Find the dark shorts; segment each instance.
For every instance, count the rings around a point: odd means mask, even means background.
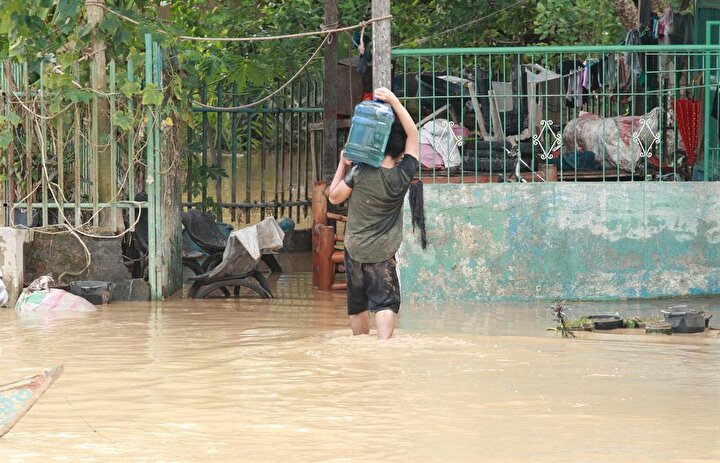
[[[398,314],[401,302],[399,282],[396,269],[396,259],[392,258],[386,261],[377,263],[362,263],[352,260],[346,252],[345,257],[345,270],[348,293],[348,315],[355,315],[368,310],[372,312],[388,309]]]

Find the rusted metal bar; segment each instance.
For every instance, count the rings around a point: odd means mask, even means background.
[[[231,141],[231,171],[230,175],[231,179],[231,202],[233,203],[237,202],[237,167],[238,145],[238,113],[231,113],[231,129],[230,133]],[[239,101],[237,83],[234,82],[232,92],[232,106],[239,106]],[[234,207],[230,212],[231,220],[234,223],[237,219],[237,211]],[[221,115],[218,112],[218,117]]]
[[[215,115],[217,116],[216,127],[216,139],[215,160],[216,174],[214,179],[215,183],[215,200],[217,203],[222,202],[222,178],[223,158],[222,154],[223,140],[222,112],[219,112]],[[217,106],[223,106],[223,86],[222,82],[218,82],[216,89]],[[215,212],[217,220],[222,222],[223,218],[223,213],[222,208],[218,207]]]

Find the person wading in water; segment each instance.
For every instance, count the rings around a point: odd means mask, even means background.
[[[338,204],[348,200],[348,217],[345,233],[345,267],[348,296],[348,312],[353,335],[369,334],[370,324],[370,312],[374,313],[379,339],[389,339],[393,334],[396,315],[399,311],[401,300],[395,255],[402,242],[402,209],[404,198],[419,166],[419,153],[418,130],[409,113],[393,92],[385,88],[377,88],[373,97],[390,105],[395,113],[395,119],[386,148],[385,155],[379,167],[362,164],[352,164],[342,153],[336,173],[327,193],[331,203]]]

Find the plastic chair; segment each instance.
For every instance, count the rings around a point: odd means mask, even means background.
[[[193,282],[187,296],[193,298],[205,298],[216,290],[222,291],[226,298],[230,296],[229,288],[234,288],[234,297],[239,296],[241,287],[245,287],[265,298],[272,298],[273,294],[267,279],[257,268],[259,261],[266,255],[265,251],[282,248],[284,234],[274,218],[270,217],[255,225],[231,232],[227,238],[218,228],[211,214],[196,210],[191,210],[183,213],[182,221],[191,238],[209,255],[203,265],[204,272],[189,279]]]

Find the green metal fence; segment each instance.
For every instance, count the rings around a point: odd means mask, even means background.
[[[120,64],[111,61],[106,68],[107,90],[98,90],[91,85],[100,72],[92,62],[78,62],[71,80],[73,89],[57,85],[67,77],[50,55],[34,62],[0,62],[0,86],[2,97],[0,107],[0,187],[4,208],[4,224],[11,226],[43,227],[58,225],[76,234],[109,238],[122,236],[122,230],[133,230],[141,211],[147,207],[149,276],[152,298],[162,298],[162,286],[167,279],[167,261],[161,266],[159,257],[165,236],[161,207],[163,183],[160,156],[160,125],[157,104],[141,104],[144,89],[152,85],[158,92],[162,90],[162,52],[148,33],[146,37],[145,63],[135,63],[131,60]],[[147,193],[147,200],[137,201],[139,193]],[[108,228],[101,232],[96,227]]]
[[[161,155],[161,141],[160,130],[161,126],[158,104],[148,104],[145,110],[145,171],[147,187],[148,265],[148,280],[151,300],[161,300],[163,296],[163,284],[168,284],[169,267],[174,259],[170,257],[172,246],[168,246],[168,238],[172,239],[177,237],[178,230],[165,230],[165,226],[169,221],[162,215],[166,213],[173,214],[172,210],[165,212],[162,207],[164,190],[168,188],[167,184],[168,180],[163,171],[168,162],[163,163]],[[158,43],[153,40],[151,34],[145,34],[145,88],[152,86],[158,89],[163,89],[163,55]],[[166,257],[163,261],[163,253]]]
[[[716,180],[720,175],[720,151],[718,147],[718,74],[720,45],[675,46],[588,46],[394,50],[394,90],[400,95],[421,128],[421,178],[434,181],[469,182],[523,181],[645,181]]]
[[[60,98],[45,88],[54,64],[50,60],[32,63],[1,62],[4,71],[0,77],[3,98],[0,110],[2,133],[2,174],[6,217],[5,224],[13,225],[43,226],[66,223],[74,227],[99,226],[101,210],[109,210],[112,227],[117,230],[121,218],[115,213],[119,208],[128,210],[130,224],[135,221],[135,207],[132,200],[137,192],[144,190],[144,140],[137,141],[146,131],[141,117],[136,118],[138,122],[120,127],[115,123],[120,115],[127,116],[136,110],[137,102],[122,95],[118,89],[118,82],[136,83],[141,79],[131,60],[124,64],[122,73],[118,73],[115,62],[110,62],[108,68],[108,88],[106,92],[92,91],[89,84],[81,79],[82,70],[77,67],[77,93]],[[99,126],[102,116],[110,125],[110,136],[100,136]],[[101,200],[100,183],[109,176],[109,197]],[[101,172],[101,156],[108,156],[110,172]]]
[[[260,221],[267,215],[292,217],[299,223],[308,217],[315,161],[312,154],[320,137],[314,137],[313,124],[317,125],[322,115],[322,81],[320,76],[307,75],[284,88],[262,104],[250,106],[251,102],[258,100],[260,91],[247,90],[240,95],[236,85],[221,81],[213,86],[204,84],[194,108],[194,127],[189,130],[187,137],[187,168],[189,173],[184,203],[185,207],[201,207],[214,210],[217,220],[248,223]]]

